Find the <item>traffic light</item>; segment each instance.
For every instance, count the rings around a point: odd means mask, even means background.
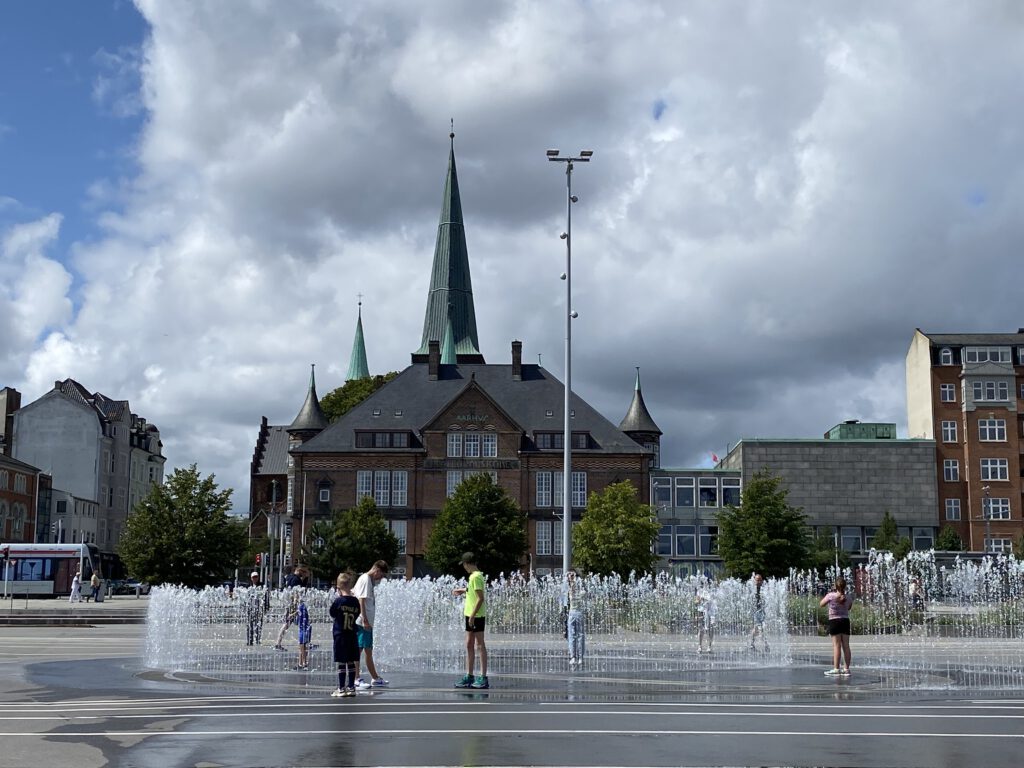
[[[257,566],[261,565],[262,555],[260,554],[256,554],[255,559],[255,563]]]

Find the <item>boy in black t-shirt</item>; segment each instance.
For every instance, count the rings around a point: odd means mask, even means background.
[[[336,585],[339,596],[331,605],[329,612],[334,621],[333,630],[334,659],[338,666],[338,688],[331,695],[335,697],[355,697],[356,668],[360,653],[356,630],[356,620],[360,614],[359,600],[350,594],[353,581],[351,573],[343,573],[338,576]]]

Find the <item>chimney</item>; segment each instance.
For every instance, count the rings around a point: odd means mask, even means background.
[[[438,379],[438,374],[440,363],[440,342],[436,340],[430,340],[428,343],[428,380],[435,381]]]
[[[515,381],[522,381],[522,342],[514,339],[511,346],[512,358],[512,379]]]

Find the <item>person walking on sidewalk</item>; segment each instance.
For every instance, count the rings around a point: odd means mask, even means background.
[[[356,688],[363,689],[386,686],[390,683],[378,674],[373,657],[373,627],[375,619],[375,588],[391,568],[385,561],[378,559],[370,569],[359,577],[352,591],[353,596],[359,600],[360,614],[356,622],[356,630],[359,646],[365,659],[367,669],[370,677],[369,682],[359,676],[355,682]]]
[[[820,602],[820,606],[828,605],[828,632],[833,642],[833,668],[824,672],[827,676],[839,675],[846,676],[850,674],[851,654],[849,639],[851,628],[849,612],[853,604],[853,595],[847,595],[847,585],[845,579],[841,576],[835,579],[834,589],[823,597]]]
[[[99,595],[101,584],[101,579],[99,574],[97,571],[93,571],[90,581],[91,592],[90,596],[92,601],[96,601]],[[88,602],[89,598],[85,600]]]
[[[485,602],[485,577],[476,565],[476,556],[471,552],[465,552],[461,558],[461,562],[469,577],[467,588],[456,588],[453,592],[456,596],[465,596],[464,613],[466,640],[467,673],[454,687],[461,688],[488,689],[490,684],[487,675],[487,653],[484,636],[486,611]],[[475,659],[478,655],[480,660],[480,675],[474,677]]]
[[[80,572],[76,572],[73,578],[71,586],[71,592],[69,598],[69,602],[72,603],[80,602],[82,600],[81,591],[81,576]]]

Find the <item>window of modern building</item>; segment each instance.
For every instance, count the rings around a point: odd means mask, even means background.
[[[368,470],[362,470],[357,472],[356,492],[356,500],[357,502],[364,497],[373,495],[373,472]]]
[[[941,421],[941,427],[942,441],[945,442],[953,443],[957,442],[957,422],[952,420]]]
[[[535,528],[535,551],[537,555],[549,555],[553,552],[551,550],[552,538],[552,526],[551,521],[537,521]]]
[[[1009,383],[1005,381],[972,381],[973,400],[978,401],[996,401],[1000,402],[1009,400]]]
[[[392,507],[405,507],[408,503],[408,473],[404,470],[396,470],[391,473],[391,493],[392,497],[391,502]]]
[[[699,538],[700,550],[699,552],[701,556],[712,556],[717,554],[717,546],[718,526],[702,526],[700,528],[700,534]]]
[[[668,557],[672,556],[672,543],[673,525],[662,525],[659,530],[659,534],[656,546],[656,554],[662,557]]]
[[[456,489],[463,479],[463,473],[460,471],[454,471],[450,470],[447,472],[446,495],[449,499],[454,495]]]
[[[945,519],[948,521],[959,521],[961,518],[961,503],[960,499],[950,498],[945,500]]]
[[[653,503],[657,506],[672,506],[672,478],[668,477],[656,477],[652,479],[652,495]]]
[[[463,443],[464,445],[464,456],[470,458],[479,458],[481,454],[481,437],[480,433],[470,432],[464,435]]]
[[[956,388],[954,384],[948,383],[940,384],[940,398],[941,402],[956,402]]]
[[[397,538],[399,547],[398,552],[399,555],[405,555],[407,551],[406,549],[407,533],[407,520],[390,520],[388,523],[391,533]]]
[[[718,507],[718,501],[717,478],[713,477],[701,477],[698,484],[699,492],[700,507]]]
[[[959,482],[959,461],[955,459],[945,459],[943,462],[943,480],[947,482]]]
[[[552,506],[552,473],[548,471],[536,472],[535,478],[536,490],[536,506],[539,508]]]
[[[1010,347],[966,347],[964,351],[964,360],[968,363],[982,363],[986,362],[1003,363],[1011,363]]]
[[[683,557],[692,557],[696,555],[696,525],[675,525],[675,538],[676,556]]]
[[[945,347],[940,350],[940,365],[953,365],[953,354],[951,348]]]
[[[913,527],[912,543],[913,549],[919,551],[930,550],[934,545],[934,532],[932,528],[922,527]]]
[[[692,477],[681,477],[675,479],[675,507],[694,507],[695,501],[695,494],[694,489],[696,480]]]
[[[840,546],[842,550],[849,552],[858,552],[863,549],[862,538],[862,531],[860,527],[844,526],[840,530]]]
[[[741,500],[741,482],[740,478],[721,478],[722,506],[732,506],[736,507],[740,506]]]
[[[492,432],[487,432],[482,435],[482,453],[483,457],[490,458],[497,457],[497,434]]]
[[[1006,520],[1010,519],[1010,502],[1009,498],[1003,497],[994,497],[996,498],[982,499],[982,519],[987,520]]]
[[[1008,480],[1008,459],[1002,458],[981,458],[981,480],[986,481]]]
[[[1005,442],[1007,438],[1005,419],[979,419],[978,423],[979,427],[979,440],[989,442]]]
[[[455,432],[447,434],[447,457],[462,457],[463,436],[462,433]]]

